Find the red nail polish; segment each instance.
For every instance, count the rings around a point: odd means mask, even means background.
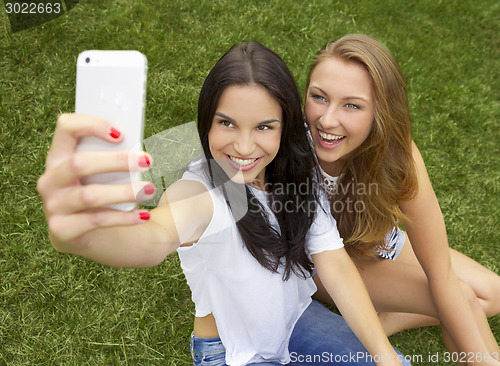
[[[150,162],[149,157],[145,155],[146,156],[141,156],[139,159],[139,163],[138,163],[140,167],[149,167],[151,163]]]
[[[144,187],[144,193],[148,195],[153,194],[155,191],[156,190],[154,185],[153,184],[149,184]]]
[[[112,127],[110,130],[109,135],[114,139],[118,139],[121,135],[121,133],[119,131]]]
[[[150,219],[150,213],[145,211],[146,212],[140,212],[139,215],[140,219],[145,221]]]

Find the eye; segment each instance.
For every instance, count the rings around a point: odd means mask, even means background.
[[[362,109],[359,106],[351,103],[349,103],[344,106],[351,109]]]
[[[273,128],[273,127],[266,125],[261,125],[257,127],[257,130],[260,131],[272,130]]]
[[[217,123],[226,127],[232,127],[233,125],[230,121],[224,120],[219,120]]]
[[[322,96],[318,94],[311,93],[311,97],[316,100],[322,102],[326,102],[326,98],[325,98]]]

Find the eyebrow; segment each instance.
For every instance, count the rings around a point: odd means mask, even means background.
[[[258,123],[257,126],[259,126],[272,123],[278,123],[282,122],[278,119],[276,119],[272,118],[272,119],[265,120]],[[215,115],[228,120],[230,122],[234,124],[237,124],[235,120],[232,118],[220,112],[216,112]]]
[[[368,103],[368,101],[366,98],[357,96],[348,96],[341,99],[346,100],[360,100],[366,102],[364,103]],[[317,89],[322,93],[326,95],[328,95],[328,93],[322,89],[314,85],[309,88],[313,88]]]

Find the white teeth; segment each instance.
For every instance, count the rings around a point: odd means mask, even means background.
[[[241,166],[245,166],[250,164],[256,161],[259,158],[251,159],[242,159],[236,158],[232,156],[229,156],[231,160]]]
[[[339,140],[345,137],[345,136],[334,135],[325,133],[321,131],[319,131],[319,135],[324,139],[326,140],[330,140],[334,141]]]

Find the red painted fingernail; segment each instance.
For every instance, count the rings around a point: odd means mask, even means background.
[[[149,184],[144,187],[144,193],[148,195],[152,194],[154,193],[156,189],[154,185],[153,184]]]
[[[151,216],[149,212],[145,211],[144,212],[140,212],[139,215],[140,219],[145,221],[150,219],[150,215]]]
[[[121,133],[119,131],[112,127],[110,130],[109,135],[114,139],[118,139],[121,135]]]
[[[149,167],[151,163],[149,157],[145,155],[139,158],[139,163],[138,163],[140,167]]]

